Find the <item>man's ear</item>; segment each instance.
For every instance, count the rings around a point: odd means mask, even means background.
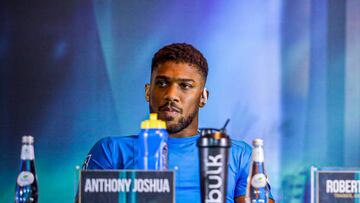
[[[150,84],[148,83],[146,84],[145,85],[145,98],[148,103],[150,99]]]
[[[200,108],[204,107],[207,102],[209,95],[209,90],[208,92],[207,88],[204,88],[204,89],[201,96],[200,100],[199,105]]]

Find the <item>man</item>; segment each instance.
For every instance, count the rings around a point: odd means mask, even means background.
[[[167,129],[170,137],[168,141],[169,163],[169,169],[175,170],[176,176],[176,198],[177,202],[189,202],[193,203],[200,202],[200,191],[199,168],[198,150],[196,146],[196,141],[199,137],[198,130],[199,108],[204,107],[208,99],[209,93],[205,86],[208,70],[207,61],[199,51],[189,44],[181,43],[183,44],[171,44],[160,49],[153,57],[150,84],[145,84],[145,97],[151,113],[158,113],[159,119],[166,121]],[[131,169],[135,168],[137,162],[136,158],[137,150],[137,136],[125,136],[121,137],[111,137],[105,138],[96,143],[89,153],[88,158],[84,165],[86,169]],[[249,167],[251,160],[251,147],[244,142],[233,140],[229,155],[228,181],[227,194],[227,202],[245,202],[244,198],[246,191],[247,179]]]

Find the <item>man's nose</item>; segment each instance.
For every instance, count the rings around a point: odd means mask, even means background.
[[[169,86],[166,90],[166,91],[164,95],[164,99],[168,101],[177,102],[179,101],[179,97],[178,93],[179,95],[178,88],[175,86],[177,85],[173,85]]]

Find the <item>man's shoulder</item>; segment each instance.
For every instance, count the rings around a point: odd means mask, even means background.
[[[85,162],[86,168],[91,169],[120,169],[132,167],[133,159],[135,151],[137,144],[137,136],[109,136],[100,139],[92,148],[88,154],[87,160]]]
[[[138,136],[139,135],[129,135],[125,136],[109,136],[102,138],[97,142],[99,143],[117,143],[132,142],[137,140]]]
[[[231,139],[232,143],[232,147],[234,150],[247,152],[251,153],[252,149],[252,148],[249,144],[244,141],[241,140]]]
[[[136,144],[138,136],[136,135],[130,135],[126,136],[109,136],[102,138],[96,142],[95,146],[101,146],[104,148],[114,148],[111,146],[120,146],[118,147],[127,146],[133,146]]]
[[[252,147],[244,141],[232,139],[232,144],[230,152],[230,156],[233,157],[234,161],[235,161],[235,165],[239,166],[239,168],[242,168],[247,166],[250,162],[251,161]]]

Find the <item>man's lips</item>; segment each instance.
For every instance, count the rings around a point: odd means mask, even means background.
[[[161,115],[162,113],[164,117],[167,118],[175,117],[177,114],[181,113],[181,110],[178,108],[170,105],[166,105],[166,106],[160,108],[159,114],[160,113]]]
[[[161,107],[160,111],[169,112],[175,112],[179,113],[181,111],[176,108],[171,106],[166,106],[162,108]]]

